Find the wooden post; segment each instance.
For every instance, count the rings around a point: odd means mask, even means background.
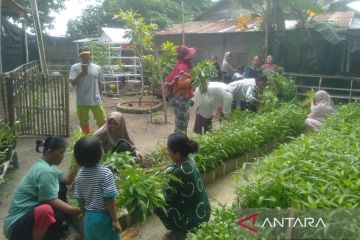
[[[29,58],[28,43],[28,38],[27,34],[26,29],[27,28],[25,20],[24,20],[22,24],[22,26],[24,37],[24,44],[25,60],[24,58],[25,62],[25,63],[29,63]]]
[[[164,88],[164,83],[163,79],[162,74],[160,63],[158,52],[156,47],[155,49],[155,59],[158,69],[161,85],[162,94],[163,102],[164,116],[164,120],[166,124],[167,122],[167,117],[166,102],[166,98],[163,92]]]
[[[1,100],[0,109],[0,119],[2,118],[5,122],[7,118],[6,115],[6,109],[4,95],[5,88],[4,90],[5,82],[5,77],[4,79],[1,75],[0,80],[0,102]],[[0,31],[0,75],[3,73],[2,68],[2,46],[1,48],[2,42],[1,40],[2,36],[2,31]],[[0,0],[0,28],[2,28],[2,15],[1,13],[2,1]]]
[[[13,95],[12,93],[14,92],[13,83],[13,77],[15,76],[6,76],[4,80],[5,80],[6,84],[6,90],[4,90],[8,93],[6,94],[7,100],[7,106],[8,119],[8,123],[12,125],[15,121],[14,104],[13,105],[14,101]]]
[[[38,48],[40,60],[42,71],[43,74],[47,74],[46,60],[45,53],[44,45],[41,28],[38,12],[37,4],[36,0],[29,0],[32,12],[36,35]]]
[[[185,37],[184,22],[184,1],[182,0],[182,45],[185,45]]]

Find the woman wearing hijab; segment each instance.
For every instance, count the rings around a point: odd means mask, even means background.
[[[308,117],[305,121],[306,128],[311,131],[319,131],[323,125],[324,121],[325,121],[326,117],[335,112],[336,110],[335,104],[333,102],[331,97],[327,92],[323,90],[320,90],[316,92],[315,96],[314,103],[311,104],[311,112],[308,116]]]
[[[221,68],[221,70],[223,77],[224,81],[226,84],[230,83],[235,72],[235,69],[230,65],[231,59],[231,52],[225,52]]]
[[[193,57],[196,52],[196,48],[189,48],[184,45],[177,49],[177,56],[178,60],[177,63],[166,79],[165,83],[169,90],[165,94],[169,99],[171,104],[174,106],[175,114],[175,132],[184,132],[186,133],[189,120],[189,110],[191,99],[194,95],[191,85],[191,81],[190,74],[192,67],[191,61]]]
[[[111,151],[112,152],[116,152],[129,151],[135,155],[138,159],[142,159],[143,155],[137,151],[133,142],[129,136],[128,132],[126,127],[125,120],[122,114],[118,112],[111,112],[108,117],[106,124],[96,131],[94,134],[102,143],[103,148],[105,152]]]

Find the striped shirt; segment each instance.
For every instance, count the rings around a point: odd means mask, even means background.
[[[97,165],[93,167],[82,167],[79,171],[76,177],[75,181],[75,185],[74,198],[83,204],[86,210],[101,211],[106,209],[104,198],[108,198],[115,197],[118,193],[116,188],[114,176],[110,170],[100,165]]]

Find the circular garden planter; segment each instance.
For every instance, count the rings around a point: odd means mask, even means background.
[[[162,103],[158,101],[142,101],[140,107],[138,101],[127,101],[129,102],[120,103],[116,105],[116,110],[120,112],[127,113],[137,113],[137,114],[153,112],[160,110],[162,107]]]

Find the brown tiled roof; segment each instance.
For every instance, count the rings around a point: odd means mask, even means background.
[[[337,12],[331,13],[324,15],[320,16],[316,16],[315,15],[314,20],[321,22],[327,22],[333,24],[338,27],[344,28],[348,28],[351,26],[352,20],[355,15],[355,12],[353,11],[344,11],[342,12]]]
[[[186,33],[213,33],[234,32],[238,32],[242,31],[236,26],[236,22],[235,19],[222,19],[220,20],[197,21],[189,22],[184,24],[184,28]],[[182,34],[182,24],[176,24],[157,32],[157,35],[178,34]],[[249,30],[252,29],[253,31],[256,24],[254,20],[253,22],[248,24]]]
[[[259,30],[259,24],[257,24],[255,20],[249,21],[247,30],[240,30],[236,25],[236,19],[222,19],[218,20],[197,21],[189,22],[184,24],[185,33],[220,33],[233,32],[250,31]],[[333,24],[339,27],[346,28],[351,27],[352,20],[355,15],[355,11],[346,11],[342,12],[337,12],[320,16],[315,16],[314,20],[322,22],[328,22]],[[182,32],[182,24],[175,24],[157,32],[156,35],[181,34]]]

